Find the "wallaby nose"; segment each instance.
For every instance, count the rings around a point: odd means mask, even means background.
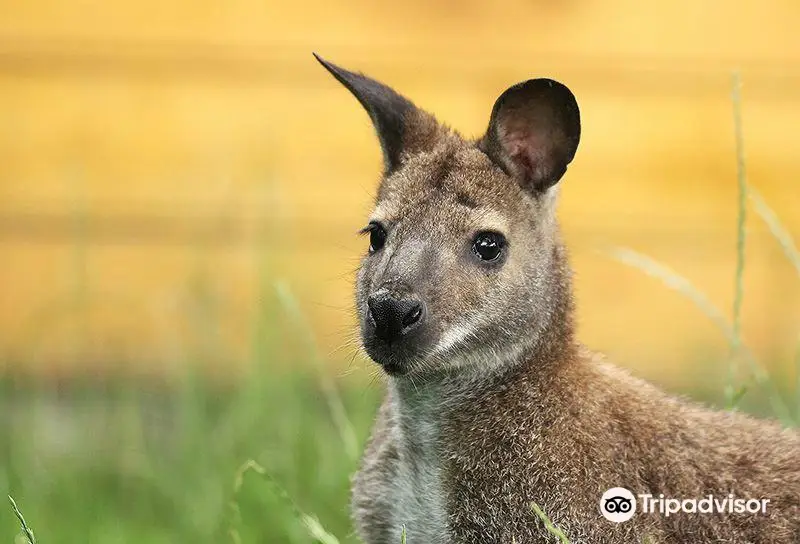
[[[422,323],[425,311],[423,303],[417,298],[412,296],[398,297],[393,296],[387,291],[382,290],[368,297],[367,302],[371,319],[375,326],[375,336],[387,342],[391,342],[405,335]]]

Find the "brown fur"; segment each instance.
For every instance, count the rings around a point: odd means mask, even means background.
[[[518,85],[507,110],[498,99],[487,136],[477,141],[465,139],[413,105],[402,112],[401,147],[383,151],[392,161],[380,186],[373,219],[387,225],[386,247],[365,257],[358,276],[356,301],[367,351],[380,364],[403,370],[389,373],[387,391],[353,488],[353,511],[358,533],[367,544],[398,544],[401,525],[406,525],[408,544],[540,543],[555,540],[530,508],[535,501],[573,543],[787,543],[800,542],[800,437],[796,431],[736,413],[713,411],[685,399],[673,397],[607,363],[578,344],[574,336],[571,274],[554,215],[555,185],[573,156],[580,129],[572,124],[578,113],[562,89],[532,84],[538,95]],[[601,493],[613,486],[672,498],[735,497],[770,500],[766,514],[638,514],[618,525],[599,515]],[[387,347],[373,343],[366,300],[379,287],[399,296],[413,291],[429,308],[424,327],[415,337]],[[473,234],[485,230],[503,232],[509,244],[502,263],[478,263],[468,250]],[[358,97],[391,90],[384,86],[360,88],[372,81],[321,61],[341,80],[361,79],[349,87]],[[395,96],[382,101],[399,103]]]

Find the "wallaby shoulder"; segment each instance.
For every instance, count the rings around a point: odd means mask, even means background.
[[[800,436],[796,431],[736,413],[712,411],[688,400],[673,397],[582,349],[571,362],[559,366],[550,376],[530,366],[513,375],[499,387],[482,392],[452,413],[444,431],[449,453],[445,478],[453,542],[550,542],[543,526],[533,515],[529,506],[533,501],[545,508],[550,519],[575,543],[618,543],[639,542],[646,536],[653,542],[800,542]],[[725,497],[731,492],[740,497],[772,499],[765,519],[751,515],[729,516],[680,514],[670,517],[643,513],[620,525],[605,520],[599,514],[599,500],[604,490],[622,486],[634,492],[682,498]]]

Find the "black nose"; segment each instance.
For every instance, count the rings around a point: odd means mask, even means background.
[[[371,319],[375,326],[375,335],[388,343],[405,335],[422,323],[424,313],[424,306],[420,300],[412,296],[408,296],[400,298],[393,296],[385,291],[380,291],[368,297],[367,302]]]

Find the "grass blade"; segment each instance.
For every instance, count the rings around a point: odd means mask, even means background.
[[[726,317],[711,301],[708,297],[685,278],[665,265],[643,254],[631,249],[623,247],[613,247],[605,251],[609,256],[621,263],[639,270],[649,276],[658,279],[664,284],[687,298],[723,332],[728,340],[732,342],[733,330],[730,326]]]
[[[30,544],[36,544],[36,540],[34,536],[33,532],[28,526],[22,514],[13,498],[8,494],[8,498],[12,506],[14,512],[20,523],[22,532],[25,536]]]
[[[333,535],[325,530],[317,518],[304,512],[292,499],[289,494],[269,473],[264,467],[254,460],[250,459],[241,465],[237,471],[234,480],[233,496],[230,506],[239,523],[239,509],[236,499],[244,483],[244,478],[247,473],[253,472],[262,477],[272,489],[276,496],[285,501],[288,506],[292,509],[298,521],[303,525],[310,536],[322,544],[340,544],[338,539]],[[239,544],[241,539],[239,534],[235,527],[230,529],[230,536],[235,544]]]
[[[557,527],[552,522],[542,509],[534,502],[530,504],[532,509],[537,516],[544,524],[547,531],[558,538],[561,544],[569,544],[569,541],[565,534]]]
[[[796,387],[796,421],[800,423],[800,339],[799,337],[795,354],[795,365]]]
[[[311,330],[302,313],[296,299],[287,284],[281,282],[276,284],[276,291],[281,304],[286,311],[293,320],[298,328],[302,330],[312,359],[318,368],[324,393],[332,418],[345,447],[347,454],[354,460],[359,458],[358,442],[354,428],[348,416],[341,397],[333,380],[325,370],[318,354],[318,350]]]
[[[686,279],[662,264],[647,256],[627,248],[612,248],[606,252],[617,261],[637,269],[652,277],[658,279],[668,287],[683,295],[693,302],[695,306],[711,320],[725,336],[731,346],[735,343],[735,332],[723,314],[710,300],[707,296]],[[794,424],[790,410],[780,395],[768,374],[758,363],[755,357],[745,344],[739,344],[739,351],[743,360],[747,362],[754,380],[768,395],[772,409],[776,417],[786,424]]]
[[[758,192],[751,187],[749,193],[749,197],[752,201],[756,212],[768,227],[773,237],[776,239],[788,261],[792,264],[800,278],[800,253],[794,240],[789,231],[779,219],[777,215]],[[797,346],[795,356],[796,390],[796,421],[800,423],[800,338],[798,338]]]
[[[749,197],[752,201],[756,212],[768,227],[772,235],[778,242],[785,255],[800,276],[800,253],[789,231],[778,218],[776,214],[759,193],[751,187],[749,193]]]
[[[728,373],[728,382],[725,390],[726,406],[729,410],[734,408],[738,402],[736,388],[736,383],[741,343],[741,313],[744,293],[743,282],[745,262],[747,203],[748,188],[747,184],[741,109],[741,78],[737,71],[732,78],[732,99],[736,145],[738,197],[737,208],[737,226],[736,263],[734,283],[735,287],[734,294],[732,328],[731,350]]]

